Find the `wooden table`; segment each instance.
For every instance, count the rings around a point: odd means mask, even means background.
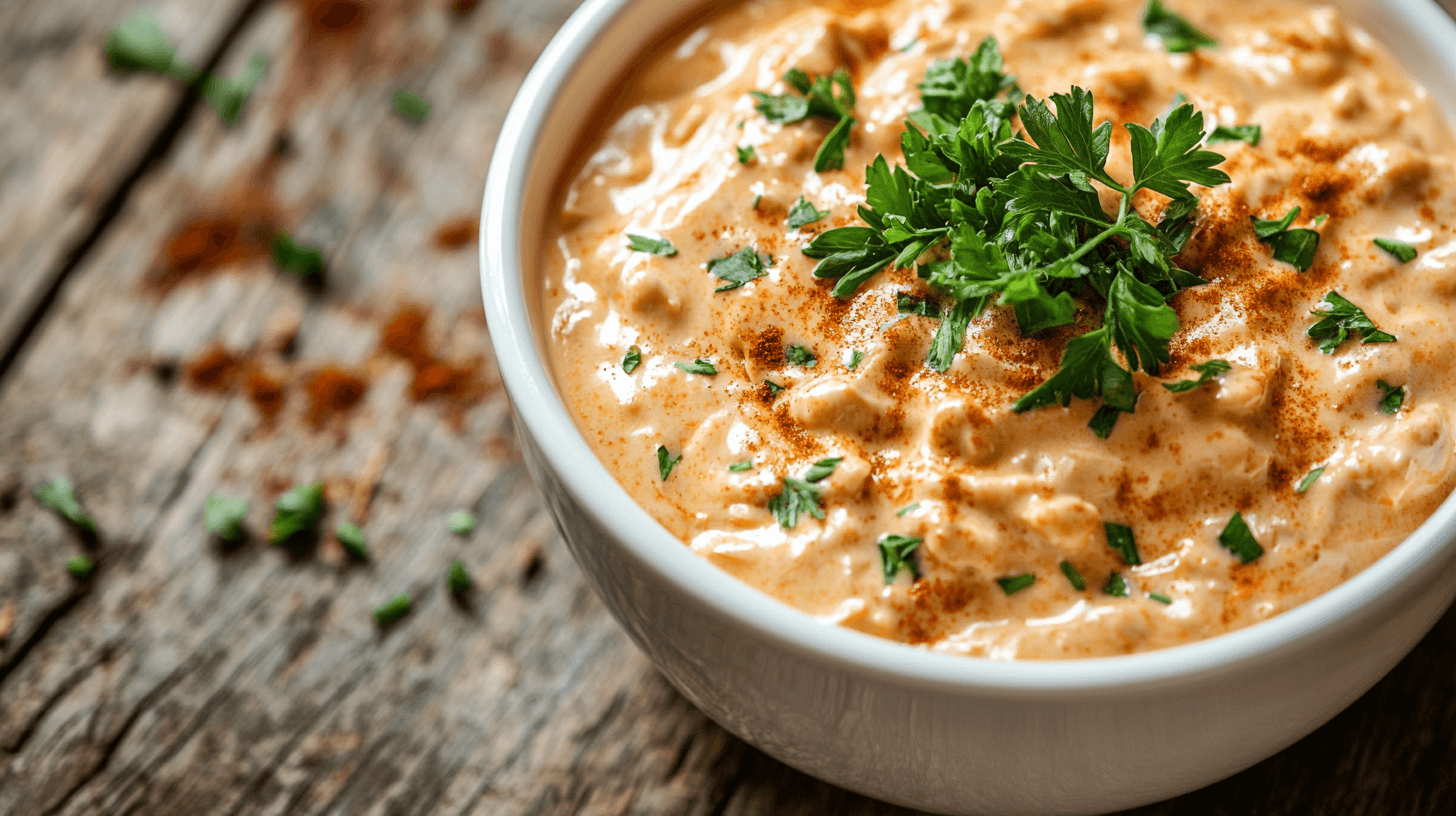
[[[661,679],[602,610],[558,539],[521,463],[479,307],[472,224],[493,141],[516,85],[576,0],[413,2],[406,0],[146,0],[189,62],[234,77],[256,52],[268,56],[268,73],[233,128],[172,79],[114,75],[103,60],[104,39],[141,1],[7,0],[0,8],[0,688],[0,813],[891,814],[897,810],[824,785],[765,757],[704,718]],[[1278,756],[1211,788],[1136,812],[1450,814],[1456,804],[1456,612],[1383,682],[1330,724]],[[369,535],[371,561],[355,563],[329,534],[306,546],[271,548],[263,539],[274,499],[290,485],[322,479],[331,505],[325,528],[351,518]],[[272,267],[266,244],[278,229],[325,250],[326,283],[311,286]],[[203,501],[214,492],[250,499],[249,540],[226,547],[203,530]],[[70,477],[100,533],[88,539],[40,506],[31,491],[58,475]],[[403,86],[434,102],[429,119],[415,126],[391,111],[391,93]],[[371,608],[403,590],[413,594],[412,614],[390,629],[376,626]],[[453,601],[442,578],[455,558],[468,563],[476,584],[466,603]],[[474,534],[452,535],[443,519],[461,508],[481,517]],[[63,562],[86,551],[97,565],[91,580],[73,580]]]

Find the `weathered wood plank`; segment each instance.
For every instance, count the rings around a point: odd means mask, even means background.
[[[0,620],[14,607],[0,660],[0,814],[71,813],[891,814],[904,812],[813,781],[767,758],[715,727],[664,684],[593,599],[542,510],[513,446],[507,409],[488,358],[482,358],[475,390],[416,402],[426,369],[377,348],[386,324],[405,302],[427,307],[434,357],[461,365],[487,353],[471,249],[440,246],[438,232],[472,213],[501,115],[529,63],[574,2],[484,3],[469,13],[384,1],[306,5],[317,14],[352,5],[355,18],[323,31],[292,4],[268,5],[228,52],[222,71],[233,73],[257,50],[274,64],[237,130],[197,110],[159,166],[143,179],[71,278],[0,389]],[[1446,813],[1456,794],[1456,613],[1384,682],[1311,739],[1227,782],[1136,813]],[[316,545],[279,550],[261,541],[271,501],[286,485],[315,478],[328,484],[330,525],[351,515],[362,523],[373,548],[370,564],[354,564],[327,536]],[[28,497],[36,484],[67,474],[101,527],[94,582],[76,585],[60,565],[88,545]],[[282,228],[327,250],[328,285],[314,290],[272,270],[249,231]],[[241,230],[224,269],[166,276],[168,247],[199,222]],[[252,541],[227,549],[202,531],[201,503],[213,491],[250,497]],[[357,406],[311,420],[306,384],[311,373],[336,365],[369,382]],[[232,385],[199,387],[188,368],[217,344],[240,361]],[[416,129],[389,112],[389,93],[405,85],[436,102],[430,120]],[[249,397],[248,372],[285,383],[282,409],[270,422]],[[412,615],[384,631],[369,616],[372,606],[404,589],[415,597]],[[442,588],[444,566],[460,557],[477,580],[468,604],[457,604]],[[468,506],[483,519],[473,536],[450,535],[443,515]]]

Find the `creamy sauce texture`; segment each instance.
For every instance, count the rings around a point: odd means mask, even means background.
[[[1174,6],[1220,42],[1217,49],[1170,55],[1141,29],[1142,4],[1099,0],[758,0],[735,7],[648,56],[622,91],[627,99],[563,187],[545,237],[544,292],[556,379],[588,442],[630,495],[695,552],[748,584],[825,621],[940,651],[1005,659],[1085,657],[1157,649],[1221,634],[1295,607],[1361,571],[1412,532],[1451,491],[1456,474],[1448,409],[1456,395],[1456,214],[1452,135],[1439,108],[1377,43],[1331,8],[1281,0]],[[1216,143],[1232,183],[1201,192],[1197,229],[1178,262],[1211,281],[1172,298],[1182,324],[1160,377],[1136,373],[1141,399],[1104,442],[1087,429],[1097,400],[1015,414],[1010,404],[1055,372],[1072,326],[1023,337],[1009,308],[992,308],[971,323],[963,350],[944,374],[924,366],[935,320],[897,315],[896,293],[930,294],[912,270],[883,271],[849,300],[834,299],[800,249],[822,230],[857,224],[866,167],[878,153],[897,163],[904,117],[921,105],[917,86],[931,60],[966,56],[993,34],[1022,89],[1041,99],[1077,84],[1095,93],[1098,119],[1115,122],[1109,173],[1125,182],[1132,177],[1124,122],[1152,123],[1182,93],[1215,125],[1261,124],[1261,143]],[[772,124],[754,110],[749,91],[784,92],[783,72],[796,66],[816,76],[847,67],[859,99],[843,171],[813,172],[814,154],[832,123]],[[1364,346],[1354,339],[1324,355],[1305,334],[1313,307],[1332,289],[1355,303],[1398,342]],[[1278,219],[1294,206],[1325,219],[1313,268],[1301,275],[1256,239],[1249,217]],[[766,508],[783,483],[827,456],[844,460],[821,485],[825,515],[784,530]],[[726,293],[704,264],[750,245],[773,259],[767,275]],[[886,586],[877,542],[888,534],[920,537],[918,581],[905,571]],[[1217,537],[1238,510],[1265,553],[1242,565]],[[1215,383],[1176,395],[1159,384],[1198,377],[1187,366],[1216,357],[1234,366]],[[1108,546],[1105,521],[1131,526],[1144,563],[1127,567]],[[679,250],[670,258],[629,250],[626,233],[665,237]],[[830,216],[796,231],[785,222],[801,194]],[[1375,237],[1401,239],[1420,251],[1404,265],[1371,244]],[[1399,413],[1381,413],[1379,379],[1408,389]],[[995,579],[1034,573],[1035,585],[1008,596]],[[1109,597],[1100,590],[1115,571],[1127,582],[1128,597]],[[658,446],[682,458],[665,481],[659,475]],[[789,363],[788,345],[812,349],[814,365]],[[699,357],[715,364],[715,377],[678,369]],[[1068,560],[1087,581],[1078,592],[1058,568]],[[1154,213],[1163,199],[1144,192],[1135,206]],[[634,345],[642,361],[629,375],[621,361]],[[1320,465],[1325,471],[1305,493],[1295,486]],[[737,147],[753,146],[757,159],[740,164]]]

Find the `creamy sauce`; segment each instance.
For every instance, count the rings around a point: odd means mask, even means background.
[[[1371,38],[1329,8],[1284,1],[1174,5],[1221,45],[1192,55],[1170,55],[1141,31],[1141,3],[1094,0],[887,0],[879,2],[763,0],[738,6],[647,57],[623,90],[626,101],[564,188],[545,240],[544,291],[556,379],[588,442],[632,497],[695,552],[745,582],[825,621],[941,651],[1019,660],[1107,655],[1162,648],[1234,630],[1303,603],[1362,570],[1407,536],[1450,493],[1456,473],[1447,407],[1456,395],[1456,218],[1452,136],[1438,107]],[[1038,99],[1079,84],[1096,94],[1098,117],[1149,124],[1182,93],[1215,125],[1262,124],[1261,144],[1217,143],[1232,183],[1203,192],[1197,230],[1178,262],[1212,281],[1171,300],[1183,324],[1161,376],[1135,375],[1142,399],[1103,442],[1086,428],[1096,400],[1014,414],[1009,405],[1055,371],[1071,327],[1022,338],[1009,308],[990,309],[971,324],[963,351],[944,375],[923,365],[936,322],[919,316],[897,320],[896,293],[928,294],[911,269],[880,273],[851,300],[835,300],[800,249],[823,229],[857,224],[866,166],[878,152],[897,162],[904,117],[919,106],[918,83],[931,59],[967,56],[988,33],[998,38],[1009,72]],[[820,120],[776,126],[754,111],[749,91],[783,92],[782,73],[795,65],[817,76],[845,66],[854,74],[857,120],[842,171],[813,172],[814,153],[830,125]],[[1335,289],[1399,341],[1375,346],[1350,341],[1328,356],[1305,335],[1311,308]],[[1308,217],[1327,214],[1314,267],[1301,275],[1254,238],[1249,215],[1275,220],[1297,204]],[[783,529],[765,508],[783,482],[826,456],[845,460],[822,485],[826,516]],[[725,293],[703,264],[750,245],[774,259],[768,275]],[[922,537],[919,581],[904,571],[887,587],[876,542],[888,534]],[[1235,511],[1240,511],[1265,553],[1242,565],[1217,539]],[[1176,395],[1158,384],[1197,377],[1187,366],[1215,357],[1234,364],[1216,383]],[[1133,528],[1144,563],[1127,568],[1108,545],[1104,521]],[[786,226],[787,211],[801,194],[831,215],[798,231]],[[666,258],[627,249],[626,232],[669,238],[679,253]],[[1109,172],[1130,179],[1127,132],[1115,127]],[[1405,265],[1370,244],[1373,237],[1403,239],[1421,252]],[[1402,411],[1380,412],[1378,380],[1409,387]],[[1037,583],[1008,597],[995,579],[1029,572]],[[786,362],[784,347],[802,344],[818,357],[813,367]],[[683,458],[665,482],[659,477],[658,445]],[[1099,590],[1114,571],[1125,577],[1129,597],[1109,597]],[[710,359],[717,376],[692,375],[673,365]],[[1071,561],[1089,585],[1077,592],[1058,569]],[[629,375],[621,360],[635,344],[643,362]],[[1319,465],[1325,471],[1304,494],[1294,487]],[[734,148],[752,144],[758,159],[740,165]],[[760,383],[768,378],[788,388],[775,397]]]

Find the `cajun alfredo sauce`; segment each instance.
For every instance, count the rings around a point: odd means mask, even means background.
[[[1291,2],[1172,4],[1220,44],[1192,54],[1169,54],[1141,29],[1142,3],[1103,0],[757,0],[722,14],[644,58],[619,110],[563,187],[545,237],[544,292],[556,378],[589,443],[631,496],[697,553],[747,583],[825,621],[941,651],[1009,660],[1108,655],[1167,647],[1233,630],[1298,605],[1361,571],[1408,535],[1451,491],[1456,474],[1448,406],[1456,403],[1456,154],[1444,115],[1384,50],[1332,8]],[[1182,322],[1161,377],[1134,375],[1142,398],[1104,442],[1087,429],[1096,399],[1014,414],[1009,405],[1056,371],[1070,326],[1023,338],[1009,308],[991,308],[971,323],[963,350],[943,375],[924,365],[935,320],[897,317],[896,292],[930,293],[912,270],[881,271],[851,299],[834,299],[800,250],[819,231],[860,223],[866,167],[878,153],[897,163],[905,116],[921,105],[917,85],[933,58],[967,57],[987,34],[997,37],[1010,74],[1037,99],[1079,85],[1094,92],[1098,117],[1115,122],[1109,171],[1124,183],[1131,175],[1125,122],[1152,123],[1182,92],[1215,125],[1261,124],[1261,144],[1216,143],[1232,183],[1201,192],[1197,229],[1177,262],[1211,281],[1171,300]],[[794,66],[816,76],[848,67],[859,99],[843,171],[813,172],[814,154],[832,122],[767,123],[748,92],[784,93],[783,73]],[[1305,335],[1312,308],[1332,289],[1362,308],[1396,343],[1344,343],[1330,356]],[[1249,216],[1276,220],[1296,205],[1325,219],[1313,268],[1302,275],[1256,240]],[[783,483],[826,456],[844,460],[821,486],[826,516],[783,529],[766,508]],[[774,260],[766,276],[724,293],[703,264],[751,245]],[[877,542],[887,534],[920,537],[918,581],[906,570],[886,586]],[[1244,565],[1216,540],[1239,510],[1265,553]],[[1158,384],[1197,377],[1188,366],[1216,357],[1234,366],[1213,384],[1175,395]],[[1144,563],[1128,568],[1108,545],[1104,521],[1131,526]],[[831,215],[798,231],[786,226],[787,211],[801,195]],[[627,232],[668,238],[679,252],[668,258],[628,249]],[[1382,414],[1377,379],[1408,388],[1399,413]],[[1377,237],[1401,239],[1420,251],[1404,265],[1370,243]],[[1008,596],[995,579],[1030,572],[1037,583]],[[664,482],[659,475],[658,445],[682,459]],[[813,350],[812,368],[786,361],[789,344]],[[1126,598],[1099,591],[1114,571],[1126,579]],[[709,359],[717,376],[690,374],[673,365]],[[1088,584],[1078,592],[1058,569],[1070,561]],[[621,362],[634,344],[643,362],[629,375]],[[1303,494],[1295,486],[1321,464],[1324,474]],[[757,160],[741,165],[734,148],[753,145]]]

